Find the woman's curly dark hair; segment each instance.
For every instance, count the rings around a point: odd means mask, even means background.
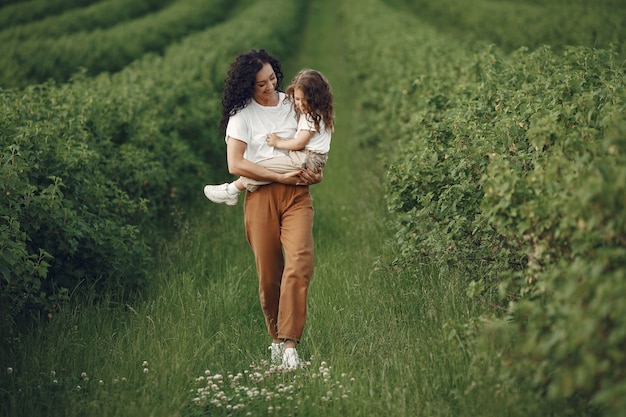
[[[256,75],[263,67],[267,62],[271,65],[275,73],[277,80],[277,90],[282,88],[283,75],[280,63],[278,60],[263,49],[259,50],[251,50],[241,54],[232,62],[226,79],[224,83],[222,102],[222,117],[219,126],[220,130],[225,131],[230,117],[234,115],[248,104],[252,98],[255,90]]]

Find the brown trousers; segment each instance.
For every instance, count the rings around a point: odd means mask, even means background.
[[[308,289],[314,266],[314,248],[312,231],[314,212],[308,186],[296,186],[274,183],[261,187],[256,192],[246,192],[244,207],[244,217],[247,239],[255,256],[259,285],[260,301],[270,336],[275,339],[288,339],[300,342],[306,319]]]

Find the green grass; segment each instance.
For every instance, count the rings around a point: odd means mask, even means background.
[[[177,235],[161,249],[151,284],[141,297],[113,293],[89,300],[74,298],[72,304],[51,318],[33,324],[1,352],[7,369],[0,377],[1,414],[15,416],[174,416],[201,415],[203,410],[193,404],[209,375],[244,375],[241,386],[252,387],[249,376],[256,368],[267,374],[261,386],[276,394],[273,399],[255,401],[238,415],[263,415],[271,409],[278,415],[335,416],[424,416],[528,415],[533,409],[517,391],[503,393],[500,387],[490,385],[489,375],[481,375],[480,363],[472,362],[466,333],[472,333],[469,324],[484,308],[465,296],[466,279],[452,270],[442,269],[427,261],[409,271],[395,265],[386,218],[382,172],[376,149],[362,146],[357,133],[359,114],[355,111],[354,90],[347,80],[341,45],[341,26],[333,13],[326,13],[332,2],[313,3],[300,54],[288,61],[287,78],[305,65],[323,71],[335,86],[337,127],[324,181],[312,189],[315,211],[316,268],[310,291],[308,322],[299,353],[312,364],[302,372],[276,375],[263,365],[269,341],[258,301],[254,260],[245,240],[241,207],[215,206],[199,198],[192,211],[180,214]],[[295,388],[290,395],[278,391],[277,384]],[[226,410],[213,408],[206,415],[228,415]],[[330,378],[324,375],[324,361]]]

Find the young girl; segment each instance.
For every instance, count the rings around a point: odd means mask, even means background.
[[[326,164],[330,147],[331,136],[334,129],[333,96],[331,86],[323,75],[318,70],[304,69],[297,74],[286,90],[286,99],[293,103],[298,124],[296,135],[292,138],[284,138],[273,132],[268,132],[266,142],[269,146],[288,151],[284,156],[270,158],[258,163],[266,168],[279,173],[288,173],[308,169],[314,172],[319,172]],[[224,203],[228,205],[237,205],[239,193],[245,189],[251,192],[257,190],[259,186],[270,183],[243,177],[235,181],[218,185],[205,185],[204,190],[205,197],[216,203]]]

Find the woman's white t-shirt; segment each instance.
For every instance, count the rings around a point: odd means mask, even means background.
[[[281,137],[288,138],[294,137],[298,125],[295,116],[291,103],[284,100],[285,94],[280,91],[278,104],[274,106],[262,106],[252,99],[248,105],[229,118],[226,130],[226,141],[229,137],[245,142],[247,146],[243,157],[255,163],[274,157],[286,155],[288,151],[278,149],[267,144],[267,134],[274,133]]]

